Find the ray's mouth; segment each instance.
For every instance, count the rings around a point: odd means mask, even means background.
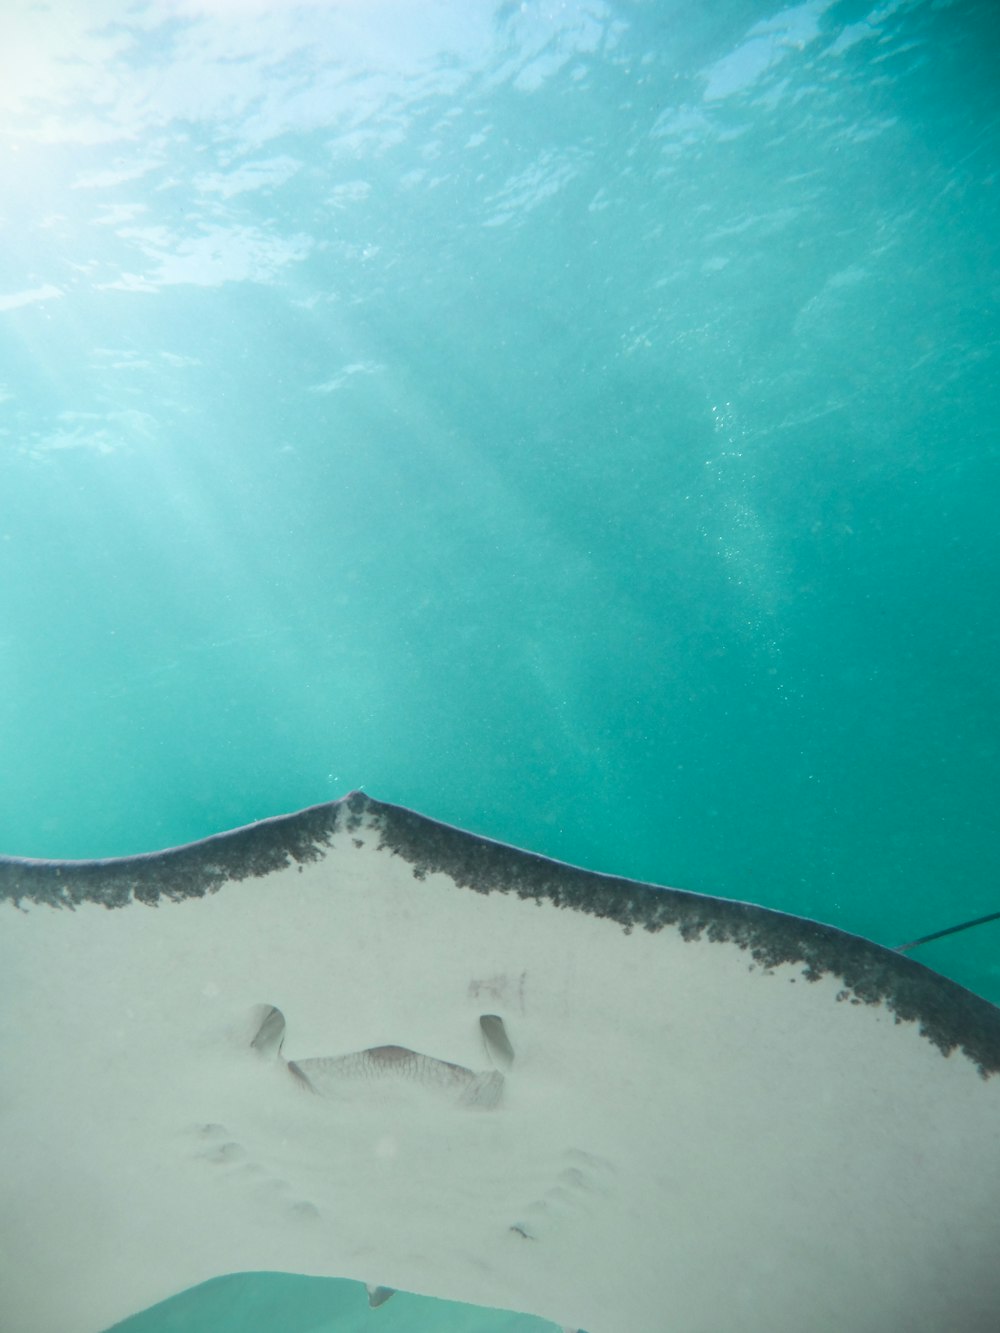
[[[494,1068],[480,1071],[393,1043],[333,1056],[310,1057],[296,1061],[285,1061],[281,1054],[286,1028],[284,1013],[275,1005],[260,1005],[256,1012],[256,1032],[249,1045],[260,1057],[280,1061],[300,1086],[319,1096],[334,1097],[350,1091],[351,1087],[379,1080],[426,1089],[459,1106],[490,1110],[501,1104],[506,1073],[513,1066],[514,1052],[503,1018],[495,1013],[480,1015],[479,1024],[483,1045]]]

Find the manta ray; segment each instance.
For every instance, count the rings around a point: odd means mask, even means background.
[[[8,1333],[93,1333],[218,1274],[266,1270],[363,1280],[377,1305],[393,1288],[538,1315],[564,1328],[602,1333],[994,1333],[1000,1326],[1000,1010],[909,957],[829,926],[753,905],[590,872],[486,839],[355,792],[343,799],[158,853],[99,861],[0,860],[0,1326]]]

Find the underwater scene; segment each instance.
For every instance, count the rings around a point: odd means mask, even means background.
[[[1000,910],[1000,432],[997,428],[1000,32],[994,0],[718,0],[5,0],[0,23],[0,855],[78,860],[145,854],[342,797],[352,791],[594,871],[750,902],[824,922],[891,947]],[[399,1293],[372,1312],[363,1283],[259,1272],[218,1276],[114,1327],[126,1333],[543,1333],[546,1320]],[[914,958],[1000,1005],[1000,920],[921,945]]]

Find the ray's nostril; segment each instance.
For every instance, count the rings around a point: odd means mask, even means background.
[[[257,1008],[255,1017],[257,1022],[256,1033],[249,1045],[262,1056],[275,1056],[280,1052],[285,1030],[285,1020],[281,1011],[273,1005],[262,1005]]]
[[[488,1053],[496,1067],[505,1070],[510,1068],[514,1059],[514,1051],[506,1031],[505,1025],[501,1017],[495,1014],[485,1014],[480,1017],[480,1027]]]

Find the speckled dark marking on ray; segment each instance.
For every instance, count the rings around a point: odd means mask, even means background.
[[[130,857],[87,861],[50,861],[0,857],[0,901],[45,903],[57,907],[73,907],[88,900],[115,909],[137,902],[155,906],[164,900],[175,902],[214,893],[226,883],[259,877],[294,864],[314,862],[326,855],[339,824],[349,828],[355,818],[341,801],[264,821],[169,850]]]
[[[842,1001],[874,1005],[883,1002],[900,1022],[914,1022],[944,1055],[961,1048],[985,1076],[1000,1072],[1000,1009],[908,957],[819,923],[741,902],[715,898],[586,871],[444,825],[403,808],[381,803],[357,792],[341,800],[252,825],[168,851],[105,861],[53,862],[0,857],[0,899],[70,908],[88,900],[114,909],[138,902],[153,906],[215,892],[225,884],[320,860],[333,846],[336,832],[345,832],[356,846],[368,828],[376,829],[380,848],[407,861],[417,882],[440,872],[461,886],[482,894],[502,892],[583,912],[620,924],[625,930],[676,928],[685,940],[736,944],[763,974],[782,964],[798,965],[809,981],[830,973],[842,979]]]
[[[899,1022],[918,1022],[921,1033],[946,1055],[959,1048],[975,1063],[984,1077],[1000,1072],[1000,1008],[908,957],[836,928],[755,905],[657,886],[583,870],[436,823],[406,809],[368,801],[369,814],[379,828],[381,845],[409,862],[418,881],[433,872],[442,873],[461,886],[483,893],[500,891],[588,913],[620,924],[627,931],[639,926],[653,932],[674,926],[685,940],[731,943],[746,951],[764,973],[782,964],[799,965],[808,981],[830,974],[843,979],[842,1000],[887,1006]]]

